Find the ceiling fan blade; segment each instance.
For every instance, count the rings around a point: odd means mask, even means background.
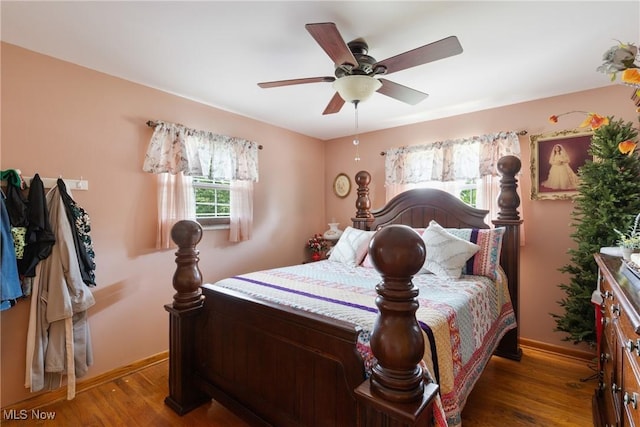
[[[411,105],[415,105],[428,97],[428,94],[416,90],[385,79],[380,78],[379,80],[382,84],[382,85],[377,92]]]
[[[305,84],[310,83],[329,82],[333,82],[336,78],[327,76],[325,77],[320,77],[306,78],[285,80],[277,81],[257,83],[260,88],[268,88],[284,86],[291,85]]]
[[[343,39],[334,23],[314,23],[312,24],[306,24],[305,27],[311,35],[333,61],[335,65],[349,64],[356,67],[358,63],[354,56]]]
[[[462,53],[463,50],[456,36],[451,36],[446,38],[406,52],[384,60],[377,63],[376,66],[382,65],[387,68],[386,74],[388,74],[427,63],[442,59]]]
[[[323,115],[336,113],[340,111],[345,102],[343,98],[342,99],[338,92],[336,92],[323,112]]]

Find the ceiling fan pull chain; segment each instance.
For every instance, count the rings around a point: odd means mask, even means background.
[[[355,144],[356,150],[356,154],[354,160],[357,162],[361,161],[360,160],[359,151],[358,147],[359,147],[358,123],[358,101],[354,101],[355,111],[355,137],[353,141],[354,146]]]

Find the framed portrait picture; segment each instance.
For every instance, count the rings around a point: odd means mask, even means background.
[[[573,199],[577,194],[577,188],[580,180],[579,169],[588,160],[592,160],[588,152],[591,143],[592,131],[576,130],[566,130],[558,132],[531,136],[531,200],[554,200]]]

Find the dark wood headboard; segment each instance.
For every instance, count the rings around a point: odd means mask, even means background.
[[[449,193],[435,189],[413,189],[399,194],[395,197],[383,208],[370,211],[374,220],[366,224],[371,229],[377,229],[389,224],[398,224],[407,225],[414,228],[422,228],[427,227],[430,221],[434,220],[446,228],[490,228],[484,221],[488,211],[474,208]]]

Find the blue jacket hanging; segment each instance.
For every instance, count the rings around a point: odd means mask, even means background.
[[[11,228],[3,194],[0,194],[0,291],[0,310],[5,310],[11,307],[15,304],[15,300],[22,297],[22,291],[17,269],[17,265]]]

